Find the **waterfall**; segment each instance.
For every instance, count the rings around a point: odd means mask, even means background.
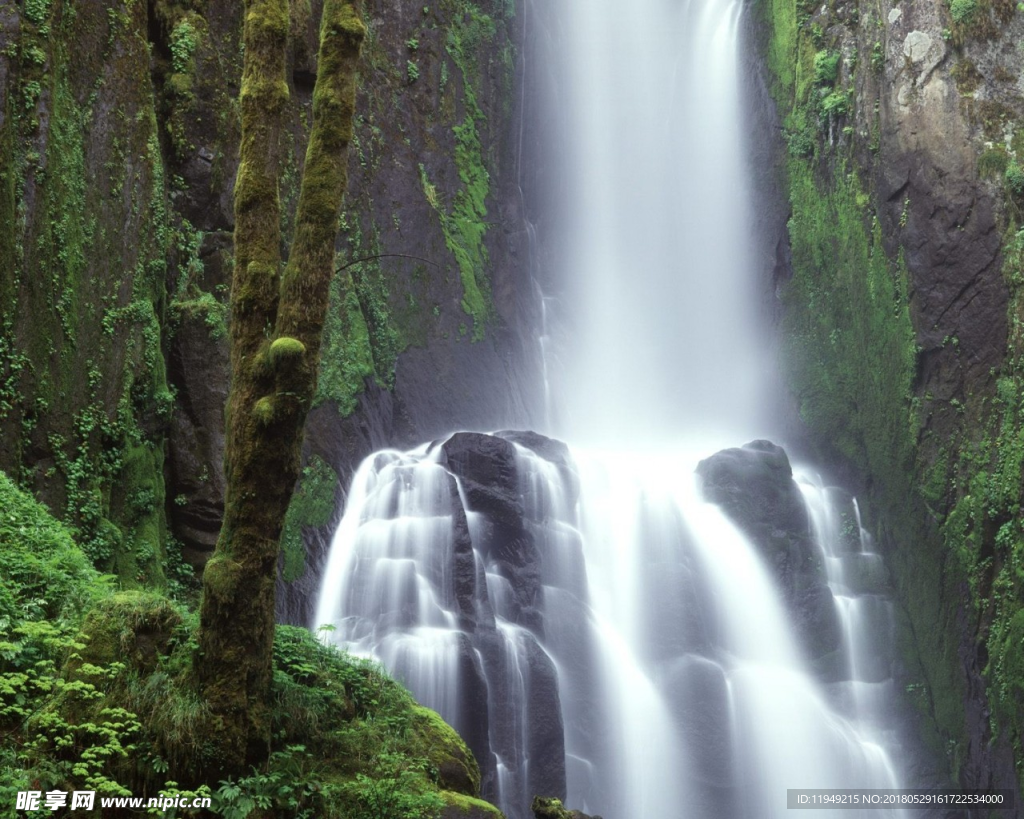
[[[525,819],[533,795],[563,793],[574,807],[612,819],[641,816],[760,818],[786,816],[786,788],[897,787],[897,777],[886,751],[883,710],[891,703],[889,674],[867,635],[891,631],[880,567],[852,514],[852,501],[801,477],[808,518],[804,523],[826,568],[842,631],[835,657],[812,673],[765,558],[718,506],[703,500],[693,452],[650,454],[579,449],[570,454],[543,437],[504,432],[494,436],[462,433],[444,443],[409,452],[378,452],[361,465],[331,552],[315,624],[333,624],[332,637],[351,651],[378,658],[425,704],[437,710],[468,739],[482,765],[486,791],[512,819]]]
[[[554,238],[564,290],[564,319],[574,328],[569,345],[558,356],[565,363],[555,403],[564,407],[565,425],[553,430],[570,440],[619,445],[625,440],[661,447],[667,439],[724,433],[733,441],[736,430],[753,431],[762,421],[757,412],[763,401],[764,343],[757,310],[759,284],[752,278],[751,193],[743,135],[744,87],[739,65],[742,4],[733,0],[637,0],[627,6],[607,0],[561,0],[548,12],[558,18],[564,41],[554,66],[565,102],[560,126],[565,166],[561,208],[566,214],[564,235]]]
[[[331,625],[330,639],[358,654],[375,657],[462,734],[480,762],[484,793],[512,819],[528,819],[533,795],[564,796],[569,806],[610,819],[783,819],[788,788],[893,788],[901,781],[892,761],[891,614],[883,565],[862,528],[855,500],[798,469],[795,482],[783,450],[763,441],[708,457],[719,447],[755,437],[765,425],[765,346],[757,315],[750,189],[744,158],[744,93],[739,58],[744,8],[732,0],[553,0],[544,10],[564,39],[548,66],[562,97],[563,174],[557,298],[537,282],[546,409],[570,447],[532,432],[460,433],[409,452],[383,451],[368,457],[357,471],[329,557],[313,627]],[[872,811],[864,818],[903,817],[902,811]],[[763,517],[743,518],[746,505]]]

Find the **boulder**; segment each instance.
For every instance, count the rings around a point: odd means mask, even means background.
[[[831,591],[827,586],[818,548],[813,541],[808,514],[802,495],[792,476],[792,468],[784,450],[770,441],[756,440],[741,447],[723,450],[700,462],[696,470],[701,479],[705,498],[719,506],[761,554],[778,587],[795,623],[800,640],[810,660],[815,660],[837,650],[841,639],[841,630]]]
[[[536,796],[533,801],[531,808],[536,819],[602,819],[598,816],[589,816],[579,811],[566,809],[558,798],[551,798]]]

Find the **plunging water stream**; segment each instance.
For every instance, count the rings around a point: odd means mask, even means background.
[[[763,359],[749,244],[751,195],[744,164],[743,85],[739,67],[742,5],[731,0],[551,0],[550,8],[565,39],[550,66],[564,100],[566,229],[560,240],[561,314],[570,341],[545,371],[545,389],[563,421],[553,432],[574,443],[571,453],[550,440],[524,433],[465,434],[409,452],[377,452],[359,467],[332,547],[314,625],[335,624],[334,639],[357,652],[377,657],[427,705],[438,710],[467,740],[482,765],[485,793],[513,819],[526,819],[533,795],[565,795],[570,806],[611,819],[781,819],[786,813],[786,788],[897,787],[884,724],[890,686],[887,659],[872,636],[891,630],[880,561],[860,527],[854,502],[799,475],[807,512],[790,536],[814,542],[801,583],[821,564],[816,617],[839,626],[835,644],[815,652],[791,624],[794,607],[771,560],[716,506],[704,501],[695,466],[718,448],[758,436],[764,399]],[[542,294],[545,322],[555,321]]]

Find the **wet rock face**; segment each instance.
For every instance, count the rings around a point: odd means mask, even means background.
[[[496,563],[502,575],[511,585],[514,604],[513,620],[539,633],[543,632],[540,606],[542,594],[540,579],[540,557],[531,534],[525,526],[523,505],[519,490],[519,479],[515,447],[510,442],[493,436],[476,433],[458,433],[443,444],[443,463],[460,482],[467,512],[480,513],[475,544],[486,561]]]
[[[737,448],[723,450],[697,464],[697,473],[702,480],[705,499],[719,506],[759,550],[781,591],[802,645],[809,658],[815,660],[836,651],[840,646],[841,632],[832,594],[826,583],[817,549],[811,537],[810,522],[802,496],[792,476],[792,470],[788,457],[782,448],[768,441],[758,440]]]
[[[461,684],[465,693],[459,727],[481,765],[486,796],[494,784],[497,752],[507,760],[514,757],[509,748],[501,747],[501,737],[518,736],[520,719],[529,727],[525,736],[530,763],[526,786],[531,793],[564,793],[566,787],[564,733],[557,671],[538,640],[544,633],[543,589],[541,583],[542,557],[530,527],[521,487],[520,456],[510,439],[526,441],[533,452],[551,454],[551,463],[570,469],[567,446],[534,433],[506,432],[501,437],[478,433],[457,433],[441,444],[441,462],[458,481],[462,492],[453,491],[455,595],[459,605],[464,646],[460,652]],[[496,601],[489,600],[484,573],[474,571],[474,548],[489,571],[496,572],[509,584],[502,615],[525,630],[518,632],[517,667],[513,667],[507,640],[500,639],[495,623]],[[524,702],[519,702],[517,694],[507,688],[509,679],[522,678]]]

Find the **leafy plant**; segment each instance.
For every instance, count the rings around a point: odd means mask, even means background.
[[[1015,159],[1007,167],[1005,173],[1005,180],[1010,193],[1015,197],[1024,198],[1024,169]]]
[[[815,55],[814,62],[814,71],[815,83],[819,85],[832,85],[837,81],[840,58],[839,52],[831,51],[820,51]]]
[[[422,791],[422,770],[417,770],[418,766],[407,758],[397,753],[385,751],[373,760],[372,775],[358,774],[355,782],[344,787],[348,794],[353,797],[360,809],[352,819],[435,819],[446,804],[435,791]]]
[[[845,92],[835,91],[825,96],[821,102],[821,112],[823,116],[827,118],[844,116],[850,112],[850,102],[849,95]]]
[[[954,22],[960,25],[966,25],[970,23],[974,17],[978,9],[978,4],[977,0],[951,0],[950,5],[950,10],[951,16]]]

